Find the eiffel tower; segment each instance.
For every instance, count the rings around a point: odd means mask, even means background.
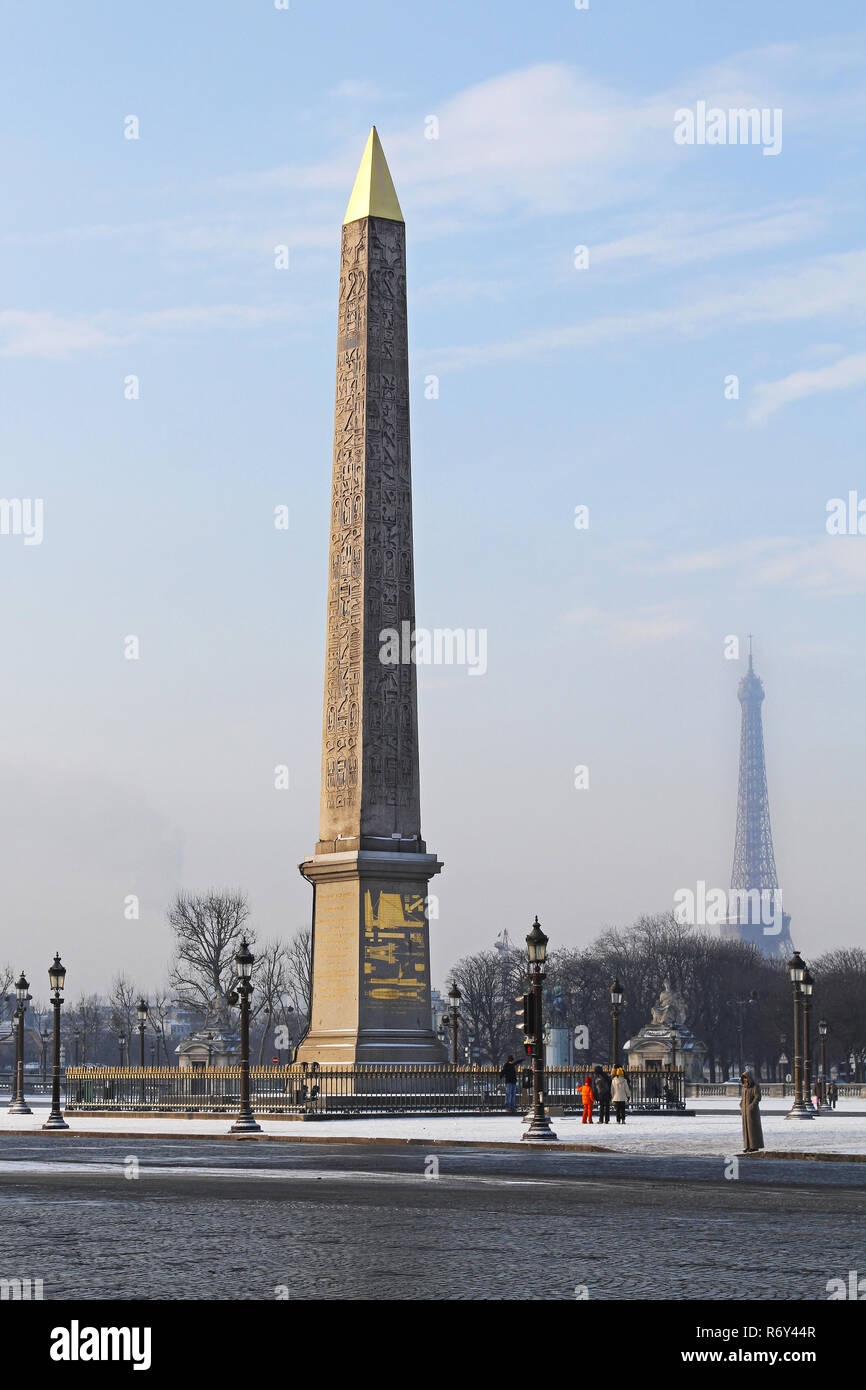
[[[773,846],[765,764],[761,706],[765,697],[763,683],[754,672],[751,635],[749,635],[748,671],[740,680],[737,693],[741,706],[741,725],[738,796],[734,853],[728,919],[722,930],[725,938],[753,942],[767,956],[788,956],[793,949],[789,930],[790,916],[783,912]]]

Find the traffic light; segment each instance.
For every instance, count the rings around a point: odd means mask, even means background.
[[[536,1024],[535,1019],[535,1004],[534,995],[530,992],[517,998],[517,1030],[523,1034],[525,1043],[531,1046],[534,1041]]]

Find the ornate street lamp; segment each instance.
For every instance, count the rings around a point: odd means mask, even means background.
[[[810,1026],[811,1010],[814,982],[811,972],[806,968],[801,985],[802,999],[803,1046],[804,1103],[812,1115],[818,1113],[812,1100],[812,1071],[813,1067],[812,1058],[812,1041],[810,1035]]]
[[[68,1126],[63,1117],[60,1098],[61,1053],[61,1037],[60,1014],[62,1002],[62,992],[65,982],[66,971],[57,952],[53,962],[49,967],[49,979],[54,1019],[54,1040],[52,1074],[52,1101],[50,1115],[42,1127],[45,1130],[66,1130]]]
[[[617,977],[614,977],[610,990],[612,1022],[612,1048],[611,1063],[612,1067],[616,1067],[618,1060],[619,1043],[618,1036],[619,1013],[623,1000],[623,993]]]
[[[41,1031],[40,1035],[42,1044],[42,1055],[41,1059],[42,1067],[42,1078],[43,1094],[47,1084],[47,1057],[48,1043],[51,1037],[50,1031],[46,1028]]]
[[[148,1015],[148,1004],[143,998],[139,1000],[136,1009],[136,1014],[138,1022],[139,1040],[140,1044],[139,1049],[139,1065],[143,1069],[145,1065],[145,1033]]]
[[[141,1072],[140,1091],[140,1102],[143,1106],[146,1102],[146,1094],[144,1073],[145,1065],[145,1032],[148,1015],[148,1003],[141,997],[136,1007],[136,1014],[138,1022],[139,1040],[139,1064]]]
[[[548,940],[541,928],[536,915],[531,931],[526,938],[529,963],[530,984],[534,1004],[533,1072],[533,1106],[530,1125],[521,1137],[525,1140],[555,1140],[558,1136],[552,1131],[544,1102],[544,1069],[542,999],[542,983],[545,977],[544,969]]]
[[[255,1120],[251,1109],[250,1088],[250,1044],[249,1027],[250,1001],[253,990],[251,979],[254,958],[249,949],[249,944],[245,936],[235,959],[240,982],[237,991],[241,1008],[241,1100],[238,1118],[232,1126],[230,1132],[237,1133],[260,1132],[261,1128]]]
[[[451,1034],[451,1064],[455,1069],[458,1064],[458,1032],[460,1019],[459,1008],[463,996],[456,983],[453,980],[447,996],[451,1005],[449,1019]]]
[[[8,1114],[32,1114],[24,1099],[24,1021],[29,994],[29,985],[23,973],[14,986],[18,1002],[14,1017],[17,1022],[15,1064],[15,1088]]]
[[[823,1018],[818,1021],[818,1030],[820,1039],[821,1055],[821,1095],[820,1112],[832,1113],[832,1108],[829,1103],[828,1096],[829,1079],[826,1061],[826,1040],[828,1032],[828,1022]]]
[[[801,1014],[802,986],[807,967],[796,950],[788,964],[789,975],[792,983],[794,1028],[793,1040],[794,1062],[794,1103],[785,1118],[813,1119],[811,1111],[806,1107],[803,1096],[803,1047]]]
[[[119,1065],[122,1070],[124,1067],[124,1053],[126,1045],[126,1040],[125,1035],[121,1033],[118,1037],[119,1059]]]

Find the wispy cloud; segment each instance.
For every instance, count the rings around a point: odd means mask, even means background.
[[[718,157],[719,150],[685,150],[673,143],[673,111],[698,99],[722,106],[784,106],[786,130],[804,130],[812,138],[826,126],[837,130],[847,117],[854,121],[864,105],[858,75],[866,49],[863,35],[845,39],[771,45],[741,53],[690,74],[656,92],[638,93],[602,80],[567,62],[547,62],[500,74],[428,104],[440,123],[438,139],[426,139],[422,117],[385,124],[379,129],[407,216],[458,211],[463,219],[478,215],[490,220],[511,212],[527,217],[623,205],[642,191],[657,197],[660,178],[697,160]],[[358,161],[357,137],[341,153],[312,165],[287,164],[277,168],[226,175],[218,184],[228,189],[330,191],[342,198]],[[799,234],[795,212],[769,220],[761,231],[767,246]],[[335,91],[349,95],[361,94],[362,85],[348,78]],[[758,152],[737,150],[738,159]]]
[[[774,414],[786,405],[820,394],[848,389],[866,384],[866,351],[846,356],[833,363],[821,368],[796,371],[777,381],[758,384],[752,394],[752,403],[747,418],[749,423],[762,425]]]
[[[0,356],[12,357],[64,358],[79,352],[115,347],[132,340],[132,334],[120,332],[110,326],[109,315],[95,315],[66,318],[47,312],[30,312],[18,310],[2,310],[0,314]]]
[[[541,359],[550,354],[635,338],[702,338],[729,326],[815,320],[835,317],[860,324],[866,316],[866,248],[848,252],[829,255],[805,266],[794,266],[776,274],[753,276],[723,291],[696,292],[671,305],[628,314],[603,316],[573,325],[542,330],[510,339],[473,346],[460,346],[430,352],[424,356],[432,371],[456,371],[496,362]]]
[[[713,261],[771,249],[814,236],[826,223],[826,210],[814,205],[800,205],[789,208],[732,214],[669,212],[663,222],[646,225],[625,236],[591,247],[592,266],[596,268],[621,262],[648,261],[661,267],[677,267],[694,262]]]
[[[490,78],[428,104],[439,120],[439,139],[426,140],[422,118],[396,120],[381,132],[415,239],[466,233],[513,215],[520,219],[578,213],[586,238],[593,211],[615,212],[622,235],[605,234],[591,249],[594,268],[673,268],[734,260],[723,285],[717,276],[676,287],[676,301],[605,315],[486,343],[459,343],[422,354],[431,371],[455,371],[489,363],[536,359],[622,340],[689,338],[711,334],[730,326],[828,318],[861,322],[866,310],[866,251],[850,251],[760,274],[743,266],[754,253],[769,252],[822,232],[829,218],[827,205],[804,201],[735,214],[695,205],[694,152],[673,141],[673,111],[698,97],[722,105],[785,104],[786,117],[811,137],[864,102],[855,79],[865,42],[857,35],[851,40],[769,46],[696,72],[657,92],[627,91],[564,62],[536,64]],[[337,223],[359,159],[359,137],[355,131],[342,147],[311,163],[228,173],[185,190],[199,204],[195,210],[114,227],[104,223],[8,235],[5,242],[116,242],[129,249],[212,266],[218,258],[261,266],[277,245],[334,252]],[[101,314],[66,319],[17,309],[0,316],[0,353],[54,356],[110,346],[156,326],[157,317]],[[825,378],[766,384],[756,392],[751,420],[769,417],[786,391],[835,390],[831,368]],[[434,299],[441,285],[454,298],[496,297],[494,272],[487,285],[471,275],[419,291]],[[266,310],[218,305],[208,322],[264,322]],[[350,76],[333,87],[328,99],[372,100],[376,89]],[[170,312],[206,327],[206,309]],[[664,223],[646,211],[665,206]],[[687,205],[676,207],[677,190]]]
[[[101,313],[70,317],[64,317],[48,313],[13,310],[0,311],[0,357],[36,357],[48,359],[65,359],[83,352],[111,349],[138,341],[146,334],[161,330],[200,331],[226,325],[252,328],[268,323],[290,321],[297,317],[296,311],[286,307],[223,304],[212,306],[189,306],[163,309],[142,314]]]
[[[469,302],[478,300],[501,301],[506,298],[511,287],[511,282],[507,280],[474,280],[459,276],[450,276],[423,285],[411,293],[409,300],[413,303]]]
[[[608,612],[592,605],[585,605],[566,613],[563,620],[571,626],[596,629],[606,635],[615,645],[634,647],[673,639],[694,632],[696,625],[694,619],[682,613],[677,604],[642,605],[623,613]]]
[[[214,254],[230,257],[271,257],[276,244],[287,244],[292,248],[318,248],[332,251],[336,242],[333,221],[299,219],[294,211],[279,219],[270,212],[264,215],[258,207],[251,206],[244,209],[207,214],[203,212],[115,225],[101,223],[49,229],[33,233],[8,233],[0,239],[6,245],[82,245],[90,242],[121,243],[127,253],[157,250],[166,256]]]
[[[373,82],[365,79],[358,79],[346,78],[330,90],[330,95],[338,99],[372,101],[380,100],[383,94],[380,87]]]
[[[784,536],[754,537],[731,545],[701,551],[670,555],[657,563],[644,566],[645,572],[658,575],[694,575],[702,572],[736,570],[737,587],[775,586],[784,585],[813,596],[835,597],[862,593],[866,588],[866,538],[831,536],[817,530],[824,527],[825,515],[821,514],[816,517],[816,536],[806,539]]]

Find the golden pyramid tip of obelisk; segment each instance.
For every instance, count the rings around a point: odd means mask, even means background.
[[[343,225],[370,216],[383,218],[403,223],[404,220],[376,127],[373,126],[367,141],[343,221]]]

